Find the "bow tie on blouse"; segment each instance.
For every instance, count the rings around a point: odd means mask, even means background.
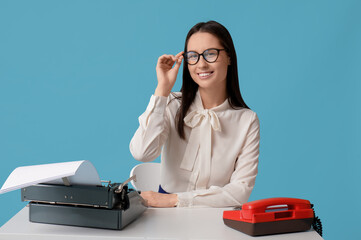
[[[192,171],[197,157],[198,149],[201,156],[199,156],[200,165],[199,169],[202,170],[198,173],[198,179],[196,184],[198,189],[206,189],[209,180],[211,169],[211,161],[212,141],[211,143],[212,135],[212,129],[215,131],[221,131],[220,123],[218,117],[214,111],[207,109],[200,109],[190,112],[184,119],[184,123],[188,126],[192,128],[189,139],[182,162],[180,166],[183,169],[190,171]]]

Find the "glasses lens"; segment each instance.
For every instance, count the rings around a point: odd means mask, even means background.
[[[203,54],[204,58],[209,62],[215,62],[217,59],[218,55],[218,51],[215,49],[208,49],[210,50],[206,50]]]
[[[197,63],[199,57],[198,53],[194,52],[187,52],[186,55],[185,60],[186,58],[186,60],[189,64],[193,64]]]

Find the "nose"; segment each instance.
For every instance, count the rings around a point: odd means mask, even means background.
[[[204,58],[203,56],[200,56],[200,58],[197,64],[197,67],[200,68],[204,68],[208,67],[208,63]]]

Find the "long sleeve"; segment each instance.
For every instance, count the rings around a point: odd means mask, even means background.
[[[160,184],[166,192],[178,194],[178,207],[206,206],[213,207],[223,207],[238,206],[247,202],[255,184],[255,179],[258,172],[258,166],[260,131],[258,117],[253,111],[244,108],[238,109],[232,108],[226,99],[223,104],[211,109],[204,109],[199,92],[198,91],[189,111],[190,116],[185,123],[194,123],[184,127],[185,139],[180,138],[178,134],[175,121],[180,105],[179,97],[181,93],[176,93],[168,98],[152,96],[146,111],[139,118],[139,126],[130,144],[130,151],[135,159],[145,162],[152,161],[161,154],[161,165]],[[211,129],[205,124],[211,124]],[[177,100],[173,101],[173,95]]]
[[[139,161],[146,162],[152,161],[160,155],[162,147],[167,138],[169,131],[169,119],[166,113],[167,97],[157,96],[152,95],[149,103],[147,107],[145,112],[139,117],[139,126],[132,139],[130,143],[130,151],[134,158]]]
[[[241,205],[247,201],[252,191],[255,184],[255,179],[258,172],[258,162],[259,152],[260,132],[259,121],[257,116],[254,112],[250,123],[245,141],[242,148],[239,153],[234,167],[234,171],[231,176],[229,183],[222,187],[216,186],[211,186],[207,189],[195,190],[188,192],[182,192],[178,193],[178,197],[179,201],[178,206],[181,207],[204,206],[219,207],[225,207]]]

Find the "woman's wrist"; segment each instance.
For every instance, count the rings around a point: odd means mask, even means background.
[[[173,207],[177,207],[178,205],[178,201],[179,203],[178,199],[178,195],[176,194],[171,194],[172,198],[171,199],[171,204]]]
[[[157,86],[157,87],[154,93],[155,96],[161,96],[168,97],[171,91],[172,90],[167,89],[163,87]]]

